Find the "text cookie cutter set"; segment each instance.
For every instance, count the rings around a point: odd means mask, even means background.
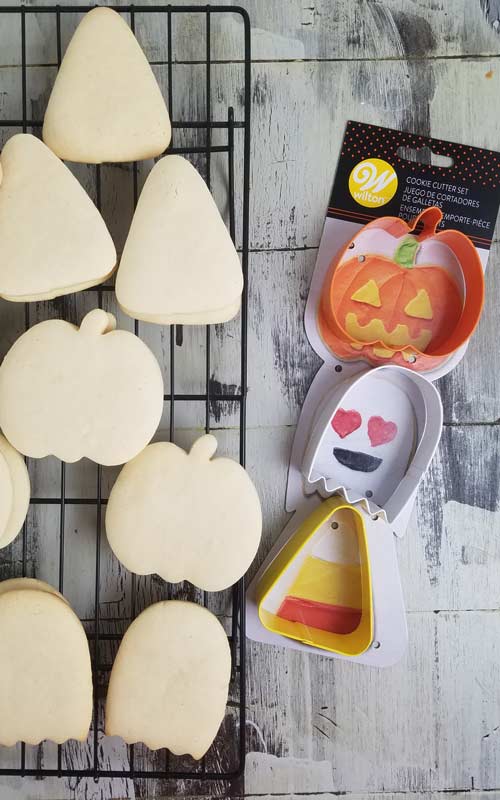
[[[380,667],[393,665],[404,654],[408,635],[394,539],[406,531],[420,483],[439,444],[443,418],[442,402],[433,382],[458,364],[480,319],[484,297],[484,275],[490,238],[473,235],[474,225],[493,231],[498,205],[476,187],[477,181],[461,172],[459,158],[447,180],[457,182],[457,197],[463,198],[471,188],[472,207],[479,209],[460,230],[453,227],[453,183],[448,200],[437,207],[431,194],[408,212],[404,202],[415,177],[432,187],[434,170],[421,164],[406,165],[395,153],[398,146],[429,147],[457,156],[463,147],[350,121],[347,129],[305,312],[305,327],[310,344],[325,362],[313,380],[301,412],[290,459],[286,499],[286,510],[295,512],[247,590],[247,633],[254,640]],[[497,163],[489,151],[477,151],[480,157]],[[356,181],[365,181],[358,193]]]
[[[159,596],[157,582],[122,571],[119,605],[108,602],[109,578],[104,569],[109,562],[103,532],[109,474],[99,465],[84,498],[75,491],[72,467],[56,463],[57,491],[51,494],[48,488],[55,466],[47,461],[28,464],[36,473],[36,490],[22,536],[3,554],[2,579],[24,575],[47,578],[89,610],[81,615],[88,635],[94,673],[94,719],[87,742],[0,748],[0,775],[43,777],[187,780],[227,786],[243,772],[246,748],[245,731],[245,596],[243,579],[227,592],[210,595],[185,584],[163,585]],[[231,336],[213,336],[212,325],[202,331],[205,350],[201,375],[193,375],[193,383],[180,386],[179,374],[183,355],[200,329],[171,325],[165,349],[165,369],[170,381],[164,400],[171,440],[175,442],[181,426],[204,424],[206,430],[229,414],[241,465],[245,463],[246,433],[250,128],[250,20],[245,10],[234,6],[156,5],[109,6],[122,15],[141,43],[144,26],[154,25],[163,36],[154,69],[162,77],[174,135],[167,152],[185,155],[197,165],[210,188],[222,178],[222,191],[218,185],[230,232],[240,253],[245,281],[240,318],[234,323]],[[118,645],[128,624],[151,599],[191,599],[224,611],[232,659],[229,701],[220,731],[208,753],[199,762],[161,750],[154,752],[142,745],[116,746],[103,735],[103,692]],[[47,81],[43,97],[47,97],[67,44],[80,19],[95,6],[7,6],[0,8],[0,22],[9,32],[18,90],[11,92],[0,122],[2,142],[18,131],[41,134],[44,108],[35,114],[40,90],[37,78]],[[130,199],[129,218],[138,199],[141,177],[141,166],[135,163],[116,168],[97,165],[84,173],[99,208],[105,203],[105,189],[114,180],[119,180],[118,195]],[[236,49],[234,60],[241,64],[241,81],[225,99],[222,108],[220,85],[231,67],[218,59],[217,34],[230,24]],[[76,510],[85,514],[93,534],[87,545],[96,549],[91,556],[95,579],[90,591],[77,540],[71,533]],[[183,108],[182,79],[190,69],[204,92],[199,119],[187,118]],[[54,316],[51,302],[25,305],[23,320],[25,327]],[[226,362],[225,351],[237,352],[237,375],[226,382],[235,385],[234,392],[215,380]],[[37,514],[52,515],[54,536],[44,542],[43,558],[37,543]],[[94,297],[108,310],[115,289],[110,282],[81,293],[81,302]],[[199,37],[181,35],[185,22],[199,30]],[[71,301],[62,299],[67,315],[79,317]],[[135,321],[135,334],[145,336],[147,327]],[[41,60],[44,65],[32,69]]]

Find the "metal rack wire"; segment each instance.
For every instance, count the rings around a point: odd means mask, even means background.
[[[233,402],[239,407],[239,460],[245,465],[246,426],[248,282],[250,138],[250,22],[245,9],[229,6],[128,5],[110,7],[126,16],[134,32],[138,15],[159,14],[166,19],[168,102],[171,117],[175,106],[173,71],[173,21],[177,15],[204,14],[206,120],[172,120],[173,137],[168,152],[191,156],[196,155],[205,158],[205,176],[210,189],[212,154],[223,153],[227,159],[228,217],[231,236],[236,241],[235,197],[241,197],[241,261],[245,280],[240,321],[240,389],[235,392],[214,392],[211,388],[211,326],[205,328],[205,393],[175,393],[175,349],[183,344],[182,326],[171,326],[169,334],[169,358],[170,388],[163,398],[169,409],[170,441],[176,441],[176,404],[199,402],[205,403],[205,431],[210,431],[213,403]],[[104,762],[102,755],[102,706],[98,687],[106,684],[110,665],[102,663],[101,644],[111,642],[115,652],[124,631],[107,631],[101,616],[101,545],[104,509],[107,501],[103,494],[103,469],[96,465],[95,496],[88,498],[67,496],[67,467],[61,462],[58,497],[32,496],[31,506],[57,506],[59,511],[58,552],[58,588],[62,592],[67,588],[65,578],[65,550],[67,546],[67,508],[82,505],[93,507],[96,515],[94,617],[85,620],[94,669],[94,719],[88,741],[83,745],[71,743],[73,759],[66,758],[65,745],[57,747],[56,764],[49,766],[40,757],[34,767],[28,751],[36,749],[23,744],[18,747],[19,761],[17,765],[4,766],[0,747],[0,775],[76,777],[183,780],[206,781],[232,780],[240,775],[244,767],[245,747],[245,598],[243,579],[233,587],[231,601],[230,640],[233,668],[230,706],[237,714],[232,752],[227,759],[216,759],[214,767],[208,767],[205,759],[199,764],[189,759],[172,759],[167,751],[160,758],[142,746],[140,760],[133,745],[128,748],[128,766],[118,769]],[[241,20],[243,31],[243,51],[240,58],[244,75],[241,95],[242,119],[235,119],[233,107],[227,108],[227,119],[212,119],[213,75],[212,21],[217,15],[237,15]],[[27,75],[29,48],[26,25],[27,18],[32,14],[48,15],[54,20],[53,33],[56,42],[57,64],[43,66],[59,66],[62,58],[61,22],[66,14],[84,14],[95,6],[30,6],[0,6],[0,25],[7,15],[19,17],[22,119],[0,119],[0,131],[5,128],[9,136],[16,129],[39,134],[44,120],[29,118],[28,109]],[[181,129],[204,131],[203,144],[176,146],[176,133]],[[242,128],[242,166],[240,187],[235,186],[235,132]],[[22,534],[21,575],[29,573],[28,548],[29,524],[25,523]],[[130,596],[131,619],[136,615],[137,581],[133,574],[130,578]],[[138,198],[138,164],[134,163],[131,171],[134,209]],[[101,208],[101,165],[95,167],[96,205]],[[97,287],[97,296],[100,307],[106,293],[114,290],[113,284]],[[227,141],[222,144],[213,144],[213,130],[227,132]],[[25,329],[32,323],[32,306],[25,304]],[[83,748],[78,767],[74,766],[75,746]],[[141,327],[136,320],[134,327],[136,335],[141,335]],[[167,585],[166,596],[171,596],[175,591]],[[11,576],[18,573],[14,564]]]

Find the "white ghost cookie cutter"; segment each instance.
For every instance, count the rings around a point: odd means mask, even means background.
[[[313,419],[309,440],[304,452],[301,469],[304,481],[304,492],[308,495],[317,491],[323,498],[339,493],[351,504],[362,503],[369,514],[381,514],[399,535],[398,520],[413,502],[419,484],[427,469],[439,442],[442,425],[442,404],[436,388],[422,376],[397,366],[383,366],[364,372],[337,385],[325,397]]]

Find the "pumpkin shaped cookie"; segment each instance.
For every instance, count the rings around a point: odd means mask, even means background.
[[[27,514],[30,498],[30,482],[27,468],[23,458],[0,433],[0,548],[6,547],[15,539],[22,527]]]
[[[69,739],[86,740],[92,716],[92,674],[87,638],[80,621],[67,602],[53,591],[24,584],[25,579],[20,579],[6,588],[0,583],[0,744],[10,746],[20,741],[35,745],[47,738],[59,744]]]
[[[123,252],[116,280],[116,297],[124,312],[137,319],[160,324],[207,324],[224,322],[234,317],[240,308],[243,279],[240,261],[228,231],[207,186],[195,168],[185,159],[175,154],[160,160],[153,168],[142,190]]]
[[[106,527],[109,543],[115,554],[128,569],[138,574],[156,573],[169,582],[188,580],[202,589],[216,591],[229,587],[241,577],[250,565],[259,545],[262,523],[259,498],[249,476],[239,464],[228,458],[212,458],[218,445],[215,437],[209,434],[198,439],[188,453],[171,443],[160,442],[150,445],[123,468],[110,494],[106,514]]]
[[[29,134],[17,134],[9,139],[2,151],[0,162],[0,296],[12,301],[33,301],[53,298],[99,284],[109,277],[116,265],[116,251],[111,237],[99,212],[83,188],[67,167],[41,141]]]
[[[160,90],[151,68],[132,31],[120,15],[109,8],[99,6],[86,14],[74,34],[67,49],[57,75],[44,118],[43,137],[46,144],[61,158],[77,162],[95,163],[133,161],[157,156],[165,150],[170,142],[171,128],[168,112]]]
[[[141,340],[130,332],[114,330],[116,323],[114,316],[96,308],[86,315],[79,328],[61,320],[44,321],[34,326],[20,337],[7,354],[0,368],[0,426],[11,443],[21,452],[31,457],[39,458],[52,454],[64,461],[73,462],[85,456],[104,465],[121,464],[137,455],[151,439],[159,423],[163,406],[163,383],[160,368],[153,354]]]
[[[128,743],[142,742],[152,749],[167,748],[176,755],[190,754],[196,759],[201,758],[209,748],[223,720],[227,702],[231,665],[231,657],[227,636],[221,624],[210,611],[193,603],[178,601],[163,601],[150,606],[137,617],[127,630],[120,645],[111,673],[107,698],[105,732],[109,735],[119,735]]]

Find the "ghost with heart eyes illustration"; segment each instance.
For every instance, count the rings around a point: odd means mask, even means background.
[[[341,487],[355,493],[358,498],[369,498],[379,506],[383,507],[405,475],[415,449],[417,437],[417,425],[414,408],[409,396],[402,386],[379,379],[374,374],[372,380],[355,383],[342,399],[320,431],[316,431],[316,443],[308,481],[312,485],[322,477],[325,482],[326,489],[331,492]]]
[[[339,463],[353,470],[361,472],[373,472],[382,464],[383,458],[362,452],[333,447],[333,455]],[[373,416],[368,419],[367,429],[371,447],[377,447],[390,442],[396,437],[398,430],[396,423],[384,420],[381,416]],[[345,411],[339,407],[331,421],[331,427],[342,439],[361,427],[362,419],[358,411]]]

